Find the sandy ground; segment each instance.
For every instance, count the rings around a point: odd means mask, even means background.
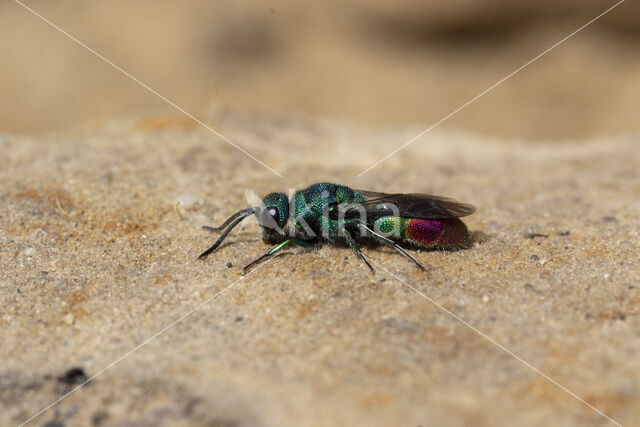
[[[633,425],[640,417],[640,269],[637,265],[640,194],[638,136],[550,144],[479,138],[466,133],[432,133],[356,180],[357,174],[422,129],[376,129],[302,118],[252,117],[221,113],[207,118],[222,132],[284,176],[279,178],[216,137],[178,117],[122,120],[39,137],[1,136],[0,157],[0,425],[18,425],[89,377],[111,368],[31,422],[36,425],[159,425],[260,426],[609,425],[606,419],[443,310],[449,310],[621,424]],[[477,240],[472,249],[456,252],[411,252],[430,269],[423,274],[390,249],[370,247],[364,250],[379,270],[373,276],[347,248],[328,246],[313,252],[294,248],[242,278],[241,267],[265,251],[257,225],[248,223],[234,231],[227,244],[203,262],[195,257],[216,238],[199,226],[219,223],[246,204],[244,190],[251,188],[258,194],[304,186],[323,179],[372,190],[436,193],[477,205],[478,212],[465,220]],[[200,308],[115,365],[109,365],[195,307]]]

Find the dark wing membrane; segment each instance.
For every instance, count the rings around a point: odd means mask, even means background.
[[[450,198],[415,193],[405,194],[390,194],[359,190],[354,190],[364,196],[366,200],[362,205],[365,209],[368,215],[375,216],[385,216],[398,214],[403,217],[428,219],[464,217],[475,212],[475,208],[473,205],[460,203]]]

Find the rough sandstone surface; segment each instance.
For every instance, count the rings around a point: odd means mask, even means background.
[[[358,179],[354,176],[422,129],[373,129],[301,119],[270,119],[229,115],[209,118],[216,128],[286,177],[282,180],[212,135],[175,117],[122,121],[39,137],[2,136],[0,155],[0,425],[21,423],[72,388],[83,376],[63,377],[70,368],[80,368],[90,377],[220,291],[227,290],[34,420],[37,426],[53,420],[69,425],[324,425],[606,425],[608,421],[394,278],[387,270],[506,347],[623,425],[640,419],[640,270],[637,259],[640,242],[640,155],[637,136],[550,144],[476,138],[470,134],[433,132]],[[430,271],[422,273],[392,250],[368,246],[364,251],[379,268],[373,276],[346,247],[325,246],[318,251],[290,250],[241,279],[241,266],[265,252],[256,223],[240,226],[219,251],[202,262],[195,257],[217,237],[199,228],[204,224],[216,225],[246,204],[244,191],[250,187],[258,194],[304,186],[323,179],[372,190],[436,193],[477,205],[478,212],[465,220],[477,239],[473,249],[456,252],[412,252]]]

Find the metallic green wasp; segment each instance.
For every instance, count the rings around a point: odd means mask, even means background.
[[[240,210],[229,218],[219,227],[203,226],[210,231],[224,231],[218,240],[198,257],[202,259],[219,247],[231,230],[247,217],[255,214],[262,229],[264,243],[277,244],[262,256],[245,266],[244,272],[291,243],[309,248],[319,247],[322,242],[344,241],[365,263],[373,272],[373,268],[359,248],[357,239],[370,240],[392,247],[421,268],[425,268],[398,244],[403,242],[414,246],[431,249],[459,249],[469,246],[470,238],[466,225],[458,218],[474,213],[475,209],[472,205],[459,203],[449,198],[419,194],[390,194],[357,190],[339,184],[319,183],[294,193],[291,200],[283,193],[272,193],[263,198],[263,206]]]

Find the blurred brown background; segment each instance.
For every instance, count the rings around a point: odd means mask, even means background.
[[[503,0],[394,1],[364,0],[311,2],[242,0],[231,2],[181,1],[112,1],[106,2],[68,1],[28,1],[31,7],[197,117],[226,110],[255,114],[304,114],[379,125],[418,124],[428,127],[609,7],[616,2],[589,0],[518,2]],[[563,139],[640,131],[640,4],[629,0],[446,122],[443,127],[464,129],[477,133],[533,139]],[[0,131],[19,133],[43,132],[130,113],[179,116],[171,107],[10,0],[0,1],[0,57],[2,61],[0,87]]]

